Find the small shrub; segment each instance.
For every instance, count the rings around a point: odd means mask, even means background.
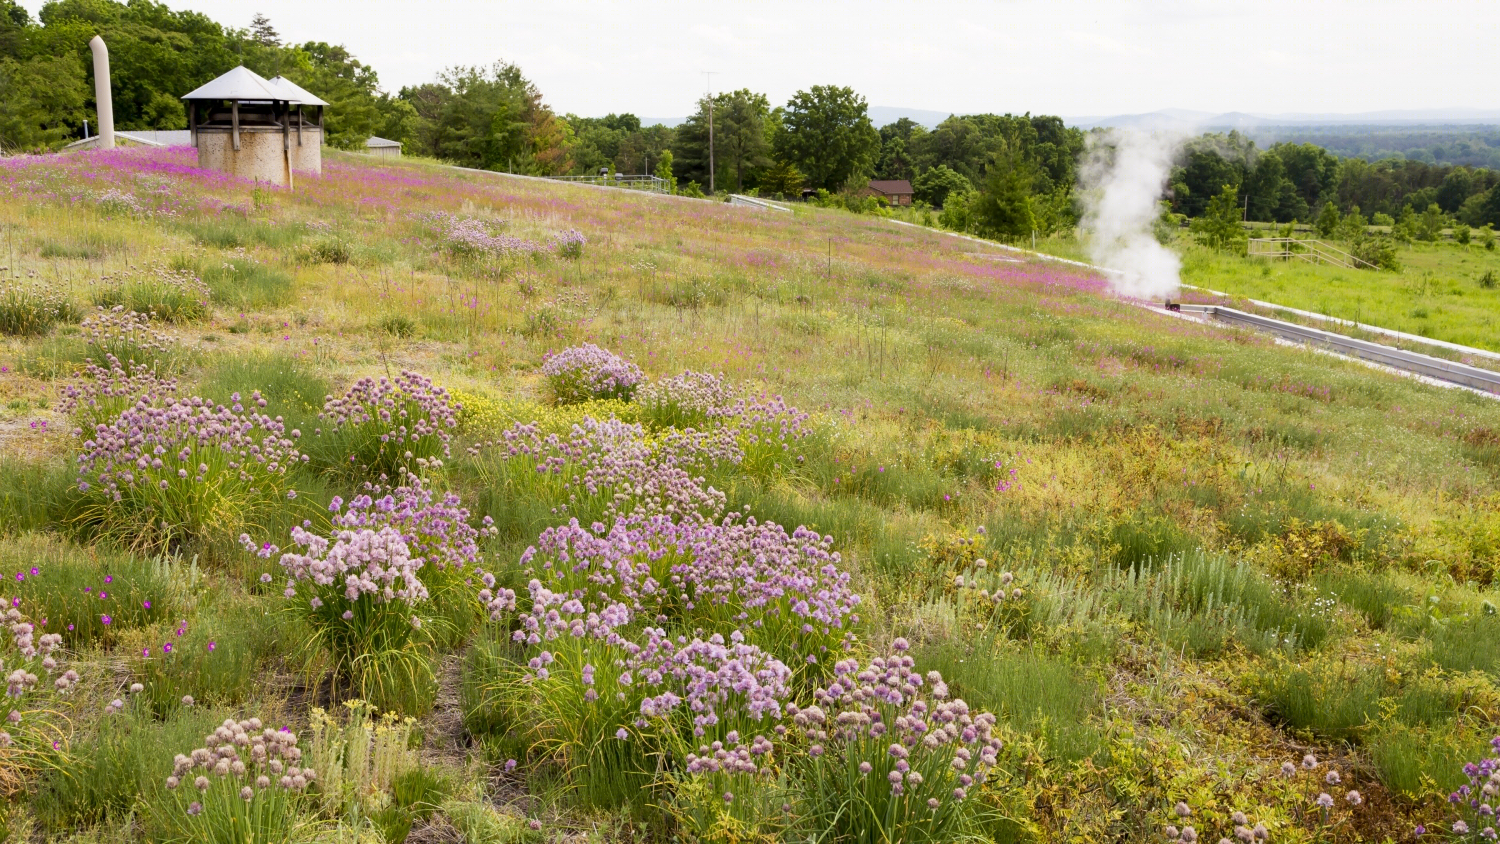
[[[350,263],[352,256],[351,246],[341,238],[325,237],[307,245],[303,250],[303,256],[309,263],[342,265]]]
[[[1497,282],[1497,277],[1494,270],[1487,270],[1478,278],[1478,283],[1481,288],[1488,289],[1495,289],[1500,282]]]
[[[205,268],[201,274],[215,301],[242,309],[274,307],[290,303],[294,280],[285,272],[258,261],[247,255],[236,255],[226,259],[218,265]]]
[[[179,708],[184,699],[191,698],[197,705],[238,706],[250,698],[262,659],[270,653],[275,638],[270,618],[257,600],[242,599],[225,603],[184,623],[173,623],[169,614],[166,621],[172,627],[131,661],[135,675],[143,686],[142,701],[160,718]]]
[[[320,418],[327,428],[321,432],[318,445],[332,465],[362,470],[374,476],[397,477],[401,469],[416,472],[450,455],[450,430],[457,427],[459,408],[451,402],[448,392],[420,374],[404,370],[393,382],[384,377],[359,379],[342,397],[327,396]]]
[[[546,355],[541,369],[558,404],[565,404],[601,399],[629,399],[644,377],[639,367],[625,359],[593,344],[585,344]]]
[[[40,780],[33,804],[45,828],[60,832],[69,832],[128,813],[143,796],[157,796],[162,790],[160,774],[171,766],[174,750],[200,740],[218,724],[215,714],[207,709],[179,709],[161,722],[152,719],[149,707],[136,694],[126,695],[119,710],[109,704],[103,717],[96,721],[89,732],[69,745],[63,764],[49,768]]]
[[[420,769],[413,743],[415,722],[410,718],[403,719],[389,712],[381,716],[366,702],[355,700],[345,702],[346,717],[343,723],[322,709],[314,707],[310,720],[310,742],[307,747],[309,763],[321,774],[314,789],[324,813],[334,817],[349,816],[352,808],[357,815],[368,815],[392,803],[397,782],[410,773]]]
[[[397,338],[410,338],[415,334],[416,326],[413,320],[404,315],[394,314],[382,318],[378,324],[382,331]]]

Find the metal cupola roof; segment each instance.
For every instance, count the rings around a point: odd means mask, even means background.
[[[185,95],[180,99],[187,100],[275,101],[295,102],[290,91],[279,86],[241,65]]]
[[[283,76],[278,76],[268,81],[272,84],[278,86],[288,92],[291,96],[290,102],[294,104],[316,106],[327,106],[328,103],[290,80]]]

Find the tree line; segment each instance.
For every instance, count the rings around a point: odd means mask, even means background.
[[[1500,172],[1485,168],[1435,164],[1409,159],[1389,159],[1372,162],[1359,158],[1339,158],[1325,148],[1309,143],[1276,143],[1263,151],[1243,133],[1205,134],[1188,143],[1171,177],[1170,194],[1173,211],[1194,218],[1204,215],[1210,202],[1228,187],[1235,190],[1243,219],[1265,222],[1312,222],[1331,213],[1387,218],[1393,221],[1435,210],[1444,217],[1471,226],[1500,225]]]
[[[327,143],[338,148],[358,148],[372,135],[401,141],[407,152],[472,167],[538,175],[654,172],[690,195],[714,188],[790,198],[814,190],[821,201],[864,211],[879,203],[859,194],[869,179],[910,179],[917,204],[942,211],[938,221],[947,227],[1005,239],[1070,230],[1078,223],[1077,168],[1089,136],[1058,117],[1039,115],[954,115],[930,129],[905,118],[876,128],[864,98],[847,86],[813,85],[778,105],[748,88],[705,97],[678,127],[645,126],[631,113],[595,118],[556,114],[515,64],[449,68],[429,82],[386,93],[375,71],[340,46],[319,42],[286,45],[263,15],[243,29],[225,27],[199,12],[175,11],[153,0],[50,0],[35,19],[13,0],[0,0],[0,150],[52,150],[81,134],[94,109],[88,39],[99,33],[110,47],[116,128],[123,130],[186,128],[182,94],[241,63],[265,76],[284,75],[331,103],[326,115]],[[1232,189],[1241,219],[1282,223],[1355,216],[1411,223],[1441,219],[1476,226],[1500,223],[1500,172],[1408,160],[1367,161],[1337,156],[1311,143],[1277,143],[1264,150],[1239,132],[1204,135],[1185,145],[1166,194],[1173,212],[1195,218],[1208,214],[1210,203]]]

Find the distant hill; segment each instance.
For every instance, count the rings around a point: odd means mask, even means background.
[[[1500,109],[1449,108],[1420,110],[1389,110],[1348,114],[1326,113],[1302,113],[1260,114],[1240,112],[1212,113],[1173,109],[1167,109],[1146,113],[1099,117],[1095,116],[1065,118],[1069,124],[1083,128],[1105,127],[1193,131],[1238,129],[1242,131],[1275,127],[1316,126],[1467,126],[1500,125]]]

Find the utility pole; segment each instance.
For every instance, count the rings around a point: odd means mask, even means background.
[[[709,134],[710,196],[715,193],[714,134],[713,127],[713,101],[711,77],[715,72],[704,72],[708,80],[707,91],[709,126]]]

